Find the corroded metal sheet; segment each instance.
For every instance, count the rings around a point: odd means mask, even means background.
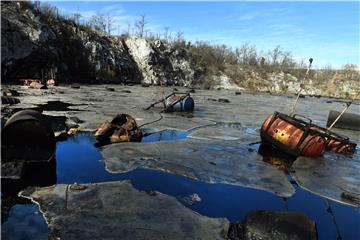
[[[256,153],[256,151],[248,146],[237,141],[203,140],[191,139],[179,140],[181,141],[172,142],[128,143],[114,144],[104,147],[101,151],[107,170],[111,172],[126,172],[141,167],[161,170],[165,171],[210,183],[223,183],[243,186],[265,190],[283,197],[290,197],[294,192],[294,190],[283,172],[268,164],[262,161],[262,157]]]
[[[292,166],[293,171],[291,174],[299,185],[304,188],[321,196],[341,202],[350,204],[356,206],[360,206],[360,205],[356,198],[360,199],[360,159],[359,150],[353,155],[345,155],[332,153],[330,152],[326,154],[321,158],[317,158],[299,157]],[[349,195],[354,196],[356,199],[351,200],[349,199]]]
[[[29,188],[20,194],[31,199],[38,204],[49,226],[51,239],[165,239],[225,239],[229,226],[228,220],[219,218],[211,218],[200,215],[184,206],[175,198],[156,192],[147,193],[134,189],[128,181],[93,184],[77,185],[58,185],[39,189]]]

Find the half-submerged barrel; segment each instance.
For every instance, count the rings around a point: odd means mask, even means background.
[[[173,95],[165,99],[165,107],[166,111],[171,112],[190,112],[194,110],[194,101],[192,97],[188,94],[184,96],[181,96]]]
[[[335,153],[348,154],[352,154],[356,151],[356,147],[358,145],[352,142],[351,142],[349,138],[336,133],[329,130],[313,124],[312,129],[313,129],[325,135],[328,142],[326,149]]]
[[[339,120],[335,123],[334,127],[337,128],[353,130],[360,131],[360,116],[359,114],[349,113],[344,113]],[[328,117],[327,123],[327,127],[329,127],[335,120],[340,114],[342,112],[334,111],[330,111]]]
[[[33,110],[22,110],[11,116],[5,124],[2,133],[1,156],[3,162],[10,161],[41,162],[47,162],[53,159],[56,151],[56,144],[54,132],[46,122],[42,114]]]
[[[325,134],[314,129],[310,119],[306,121],[298,118],[303,116],[297,115],[291,116],[277,112],[275,112],[268,117],[262,125],[260,133],[262,141],[268,143],[293,156],[320,156],[324,154],[328,141]]]

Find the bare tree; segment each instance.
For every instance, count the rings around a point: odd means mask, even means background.
[[[184,41],[184,32],[179,30],[178,32],[177,30],[176,37],[176,41],[179,42]]]
[[[115,31],[115,27],[114,25],[116,21],[115,21],[114,17],[110,16],[111,15],[106,15],[106,22],[107,32],[109,36],[114,29]]]
[[[106,33],[107,26],[107,22],[106,18],[104,14],[97,13],[97,14],[92,16],[89,21],[92,28],[98,31],[100,31]]]
[[[164,35],[164,40],[168,41],[170,37],[170,27],[166,26],[165,28],[164,26],[164,30],[163,37]]]
[[[278,65],[279,59],[282,53],[281,54],[281,49],[279,45],[277,46],[275,47],[277,48],[272,49],[274,50],[269,51],[269,55],[272,61],[272,63],[274,66]]]
[[[344,68],[345,76],[346,78],[352,80],[350,79],[355,79],[359,74],[358,70],[358,66],[355,64],[347,64],[342,68]]]
[[[144,13],[143,16],[142,14],[137,22],[136,20],[135,26],[137,31],[137,35],[140,37],[143,37],[144,36],[146,25],[149,23],[146,20],[146,16]]]
[[[53,6],[47,3],[43,3],[41,6],[41,9],[40,9],[43,14],[48,17],[53,18],[57,17],[58,11],[57,7],[55,6]]]
[[[73,14],[74,20],[76,24],[80,24],[80,19],[82,16],[79,11],[79,9],[77,9],[77,11]]]

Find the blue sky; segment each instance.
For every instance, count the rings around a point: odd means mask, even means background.
[[[115,33],[127,30],[129,22],[132,26],[141,14],[145,14],[148,22],[147,29],[152,32],[163,34],[166,26],[175,35],[177,31],[183,31],[186,40],[195,41],[206,41],[216,44],[225,44],[235,48],[247,42],[255,45],[258,50],[266,51],[279,45],[285,50],[291,51],[297,60],[313,57],[315,66],[322,67],[329,64],[336,69],[347,63],[354,63],[359,65],[359,2],[289,2],[285,1],[279,2],[202,2],[150,2],[84,1],[80,2],[64,1],[58,2],[50,0],[50,4],[57,6],[63,14],[70,14],[79,10],[85,20],[95,13],[101,13],[111,15],[115,18],[119,27],[113,32]]]

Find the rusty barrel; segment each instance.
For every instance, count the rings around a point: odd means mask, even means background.
[[[165,106],[167,110],[167,111],[178,112],[190,112],[194,110],[194,101],[192,97],[188,96],[184,97],[186,98],[181,98],[180,96],[173,95],[175,96],[168,97],[165,101]]]
[[[1,157],[4,162],[9,161],[41,162],[47,162],[54,158],[56,147],[54,132],[46,122],[44,116],[39,112],[32,110],[22,110],[11,116],[5,124],[2,132]]]
[[[301,119],[294,117],[289,116],[281,113],[276,112],[269,116],[262,125],[260,133],[262,141],[269,143],[287,153],[293,156],[322,156],[328,143],[328,141],[325,134],[318,131],[312,128],[311,120],[305,121]]]
[[[359,114],[349,113],[344,113],[334,126],[336,128],[346,129],[360,131],[360,116]],[[341,112],[335,111],[330,111],[328,116],[327,123],[327,127],[329,127],[335,120],[338,117]]]

